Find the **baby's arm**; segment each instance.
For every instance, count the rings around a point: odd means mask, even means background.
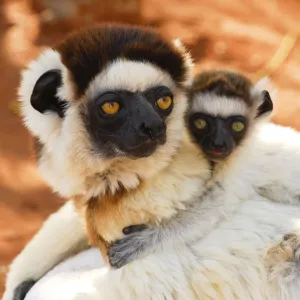
[[[126,236],[112,244],[108,251],[109,260],[112,267],[119,268],[134,260],[145,257],[149,254],[159,250],[172,243],[191,243],[203,237],[208,232],[218,224],[223,217],[226,209],[224,191],[221,185],[217,184],[211,189],[188,206],[186,210],[180,212],[170,220],[158,227],[154,227],[135,225],[124,228],[123,232]],[[234,201],[229,210],[235,209],[237,202]]]

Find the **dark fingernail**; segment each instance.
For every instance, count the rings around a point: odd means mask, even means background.
[[[23,300],[28,292],[32,287],[35,283],[35,281],[33,280],[28,280],[23,282],[17,286],[14,292],[13,300]]]
[[[145,224],[141,224],[139,225],[133,225],[123,228],[123,234],[127,235],[132,233],[141,231],[146,229],[147,227],[147,225]]]

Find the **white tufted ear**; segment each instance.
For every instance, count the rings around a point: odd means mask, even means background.
[[[43,143],[51,141],[54,133],[60,130],[61,123],[61,119],[56,113],[47,113],[43,114],[34,109],[31,104],[31,96],[37,80],[46,72],[53,69],[62,70],[62,65],[59,53],[52,49],[47,49],[34,61],[29,64],[26,70],[23,71],[21,75],[21,83],[18,91],[19,99],[21,102],[21,114],[25,125],[33,135],[39,138]]]
[[[277,95],[277,90],[272,83],[269,77],[268,76],[264,76],[266,77],[263,77],[255,83],[253,87],[252,88],[251,93],[252,97],[260,97],[263,91],[266,90],[269,92],[271,98],[273,103],[277,102],[276,101]]]
[[[192,85],[192,84],[194,76],[193,70],[194,72],[194,65],[193,60],[190,54],[178,37],[176,40],[175,38],[172,42],[177,51],[180,53],[184,60],[184,64],[186,72],[186,75],[184,80],[183,85],[187,87]]]

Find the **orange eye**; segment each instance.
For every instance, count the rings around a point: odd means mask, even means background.
[[[101,108],[102,108],[102,109],[106,114],[113,115],[117,113],[119,111],[120,107],[119,103],[115,102],[107,102],[103,104]]]
[[[167,110],[172,104],[172,98],[169,96],[164,96],[166,97],[162,97],[157,100],[157,104],[159,108],[163,110]]]

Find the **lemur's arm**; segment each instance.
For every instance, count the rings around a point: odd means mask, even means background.
[[[217,225],[223,217],[225,212],[230,213],[228,210],[234,210],[238,203],[232,198],[232,205],[226,208],[225,194],[221,185],[217,184],[214,188],[203,195],[200,199],[196,199],[187,209],[179,212],[175,217],[158,227],[147,227],[139,225],[134,225],[124,229],[123,231],[126,236],[112,244],[108,251],[109,260],[112,267],[119,268],[134,260],[144,257],[154,252],[159,251],[166,246],[175,243],[192,243],[201,238]]]
[[[183,242],[190,243],[201,238],[211,230],[222,218],[226,214],[230,214],[242,199],[249,199],[251,192],[252,194],[274,202],[294,204],[299,204],[300,194],[299,182],[298,180],[300,173],[295,162],[300,155],[294,151],[294,155],[287,155],[288,151],[286,150],[279,154],[276,147],[277,153],[270,157],[261,155],[263,159],[261,164],[255,164],[250,160],[246,163],[240,165],[251,172],[240,176],[238,181],[243,184],[239,187],[235,186],[229,198],[225,200],[226,194],[220,185],[216,185],[213,190],[207,193],[193,203],[187,210],[179,212],[177,216],[158,227],[139,227],[131,226],[124,231],[125,237],[115,242],[109,249],[108,254],[111,265],[116,268],[119,268],[134,260],[144,257],[151,253],[158,251],[166,245]],[[285,169],[294,171],[286,172],[278,172],[283,160]],[[242,169],[239,174],[244,174]],[[264,147],[264,152],[268,149]],[[260,171],[268,168],[264,172]],[[247,183],[244,187],[243,182]]]
[[[42,228],[15,259],[11,265],[7,276],[6,289],[2,300],[12,300],[24,298],[22,289],[27,288],[27,292],[34,282],[41,278],[47,272],[57,264],[72,255],[88,247],[88,242],[84,226],[74,207],[73,202],[69,201],[57,212],[50,216],[44,224]]]

